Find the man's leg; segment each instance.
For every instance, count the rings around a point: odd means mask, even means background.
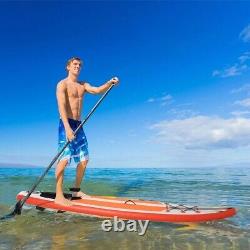
[[[80,188],[81,183],[85,172],[86,167],[88,163],[88,160],[84,160],[80,162],[77,166],[76,175],[75,186],[76,188]],[[73,195],[78,196],[80,196],[85,195],[85,194],[81,192],[78,192]]]
[[[68,206],[72,205],[72,203],[64,197],[63,192],[63,184],[64,170],[67,165],[68,161],[69,160],[65,160],[67,159],[59,161],[59,162],[56,169],[56,194],[55,203],[62,205]]]

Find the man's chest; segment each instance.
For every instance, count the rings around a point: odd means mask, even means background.
[[[68,85],[67,88],[67,93],[68,97],[73,98],[82,98],[82,97],[84,93],[84,87],[82,85],[78,84],[73,84],[75,85]]]

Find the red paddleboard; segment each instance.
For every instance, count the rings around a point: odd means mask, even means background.
[[[146,220],[158,222],[200,222],[224,219],[236,215],[236,209],[231,207],[204,207],[180,205],[162,202],[120,197],[98,196],[85,196],[79,199],[72,198],[71,194],[64,194],[66,198],[71,200],[73,204],[72,206],[67,206],[59,205],[54,202],[55,193],[45,192],[35,192],[27,199],[26,204],[33,206],[40,210],[52,210],[58,212],[64,212],[73,213],[86,216],[110,218],[116,216],[122,219],[129,220]],[[21,191],[17,196],[17,200],[20,200],[27,195],[27,191]]]

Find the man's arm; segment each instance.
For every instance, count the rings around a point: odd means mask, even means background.
[[[59,82],[57,86],[56,96],[57,96],[58,107],[61,118],[64,125],[64,126],[66,133],[67,139],[71,141],[72,140],[74,139],[74,135],[72,130],[69,124],[67,115],[66,106],[66,87],[64,83],[63,82]]]
[[[113,84],[118,84],[119,80],[117,77],[115,77],[113,78],[102,85],[98,87],[92,86],[88,83],[85,83],[84,85],[85,89],[88,93],[95,94],[99,94],[104,92]]]

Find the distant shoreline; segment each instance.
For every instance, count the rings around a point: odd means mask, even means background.
[[[12,163],[0,163],[0,168],[40,168],[41,166],[34,165],[28,164]]]
[[[177,169],[196,169],[205,170],[209,168],[218,169],[227,169],[236,168],[241,169],[243,168],[250,169],[250,163],[243,163],[241,164],[234,165],[212,166],[207,166],[183,167],[179,166],[173,167],[174,166],[158,167],[145,167],[141,166],[127,167],[121,166],[123,167],[115,166],[117,167],[99,166],[90,166],[87,168],[96,169],[122,169],[126,170],[126,169],[130,170],[132,169],[136,170],[141,169],[149,169],[147,170],[154,169]],[[7,168],[14,168],[12,169],[23,168],[25,169],[30,168],[44,168],[44,170],[46,166],[40,165],[41,166],[36,165],[21,163],[1,163],[0,161],[0,169]],[[68,168],[75,168],[75,166],[73,165],[69,165]]]

